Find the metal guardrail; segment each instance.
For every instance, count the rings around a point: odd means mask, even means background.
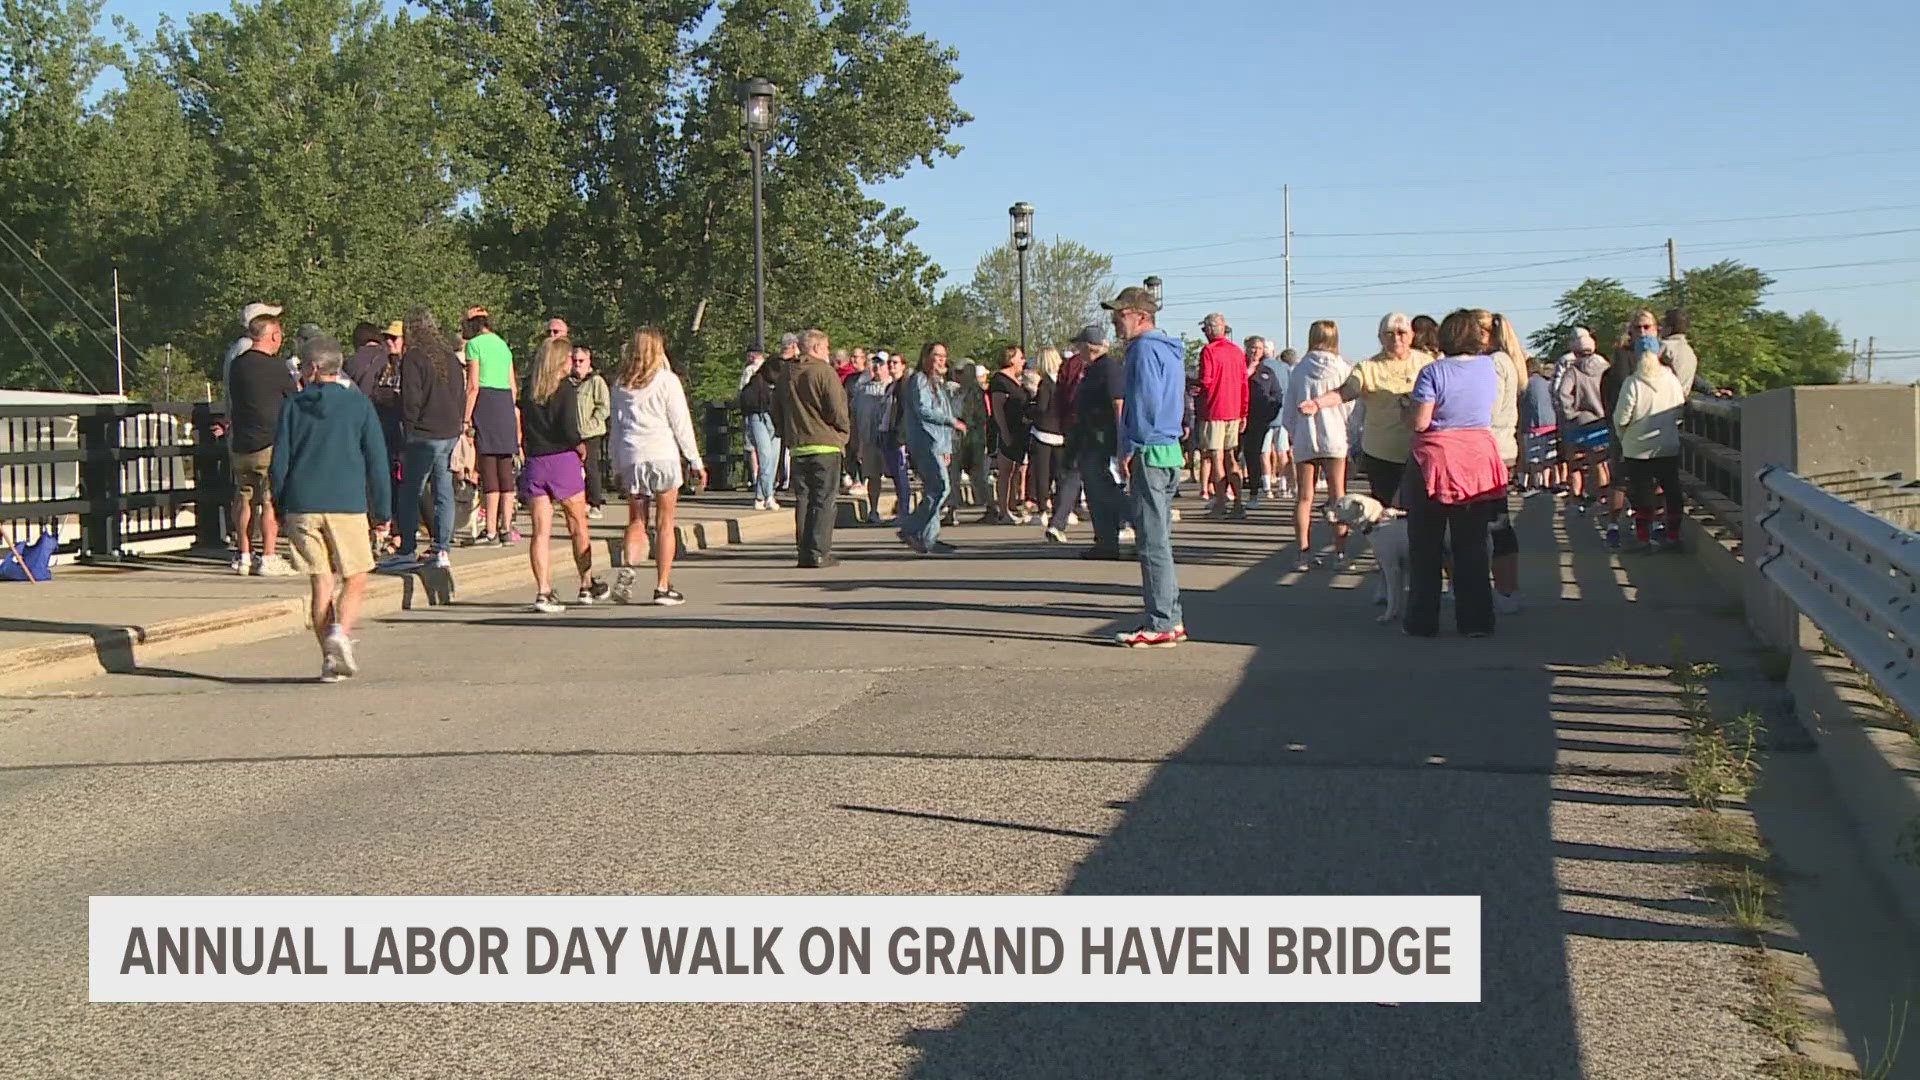
[[[0,405],[0,524],[18,543],[29,543],[42,528],[59,531],[62,551],[93,561],[115,561],[132,553],[132,545],[187,538],[197,546],[224,547],[224,508],[232,493],[225,443],[212,430],[224,417],[224,402]]]
[[[1735,538],[1743,532],[1742,416],[1740,402],[1697,395],[1690,398],[1683,413],[1681,436],[1681,469],[1688,494]]]
[[[1920,535],[1866,511],[1781,467],[1764,468],[1756,477],[1767,493],[1770,508],[1761,521],[1769,548],[1757,567],[1909,716],[1920,716],[1920,674],[1916,674],[1916,651],[1920,649]]]

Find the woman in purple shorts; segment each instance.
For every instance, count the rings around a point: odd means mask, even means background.
[[[585,605],[606,597],[610,589],[591,575],[592,554],[585,503],[584,442],[578,429],[574,386],[567,377],[571,367],[572,341],[565,336],[545,341],[519,401],[525,462],[519,481],[519,493],[531,516],[533,532],[529,555],[537,592],[533,610],[547,615],[565,610],[552,589],[549,550],[554,505],[559,504],[566,518],[574,559],[581,581],[577,602]]]

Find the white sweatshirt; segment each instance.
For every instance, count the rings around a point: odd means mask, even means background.
[[[685,460],[692,469],[702,467],[686,397],[681,382],[671,370],[663,368],[643,387],[631,389],[618,385],[612,387],[609,423],[609,443],[616,468],[623,469],[640,463]]]

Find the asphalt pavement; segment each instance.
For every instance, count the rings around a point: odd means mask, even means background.
[[[687,606],[528,610],[532,585],[381,618],[360,631],[361,676],[322,686],[312,639],[283,636],[0,700],[0,1068],[5,1077],[1660,1077],[1749,1077],[1779,1050],[1749,1022],[1741,939],[1718,920],[1670,773],[1682,750],[1670,683],[1607,663],[1615,655],[1662,661],[1673,642],[1738,669],[1754,649],[1731,606],[1684,557],[1609,557],[1587,525],[1536,499],[1520,510],[1529,608],[1486,640],[1412,640],[1374,622],[1370,579],[1326,569],[1295,575],[1276,508],[1242,522],[1182,522],[1175,538],[1192,642],[1173,650],[1122,651],[1107,641],[1139,616],[1137,567],[1080,560],[1029,528],[959,527],[956,558],[914,557],[884,529],[841,529],[842,566],[804,572],[776,545],[723,547],[675,571]],[[1054,893],[1470,893],[1484,897],[1485,999],[1478,1005],[579,1005],[88,1005],[85,902],[90,894],[979,894]]]

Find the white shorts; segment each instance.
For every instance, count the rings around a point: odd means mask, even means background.
[[[680,461],[649,460],[626,465],[621,468],[619,477],[623,491],[630,496],[655,496],[679,489],[683,483],[682,467]]]

